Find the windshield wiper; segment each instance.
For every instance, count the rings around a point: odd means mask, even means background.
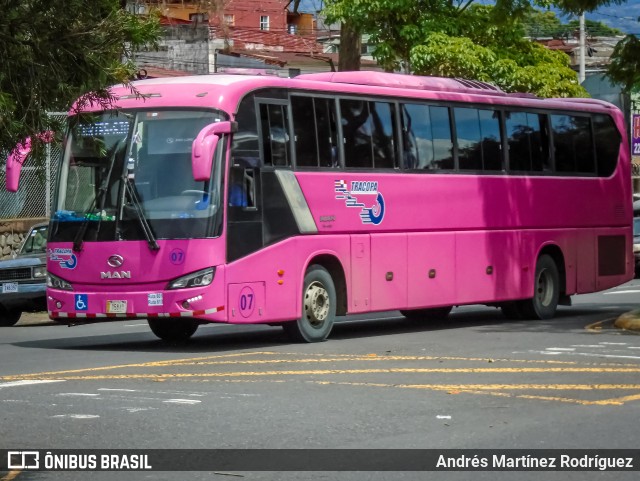
[[[98,206],[104,206],[104,199],[108,189],[109,181],[111,177],[115,163],[115,161],[118,151],[122,148],[123,142],[127,139],[120,139],[115,145],[112,153],[109,159],[109,169],[107,175],[102,181],[98,191],[94,198],[88,213],[87,213],[74,239],[73,247],[73,251],[78,252],[82,250],[85,235],[90,221],[96,220],[95,217],[94,211],[98,210]],[[103,216],[99,215],[98,218],[98,229]]]
[[[157,242],[154,234],[147,220],[137,193],[137,190],[135,186],[128,175],[124,175],[124,181],[125,191],[129,196],[135,212],[148,244],[149,248],[153,251],[159,250],[159,246]]]

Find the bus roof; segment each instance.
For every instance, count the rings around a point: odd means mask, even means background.
[[[513,106],[562,110],[597,111],[617,110],[616,106],[600,100],[581,98],[543,99],[527,93],[506,93],[497,87],[484,82],[461,79],[420,76],[368,71],[332,72],[300,75],[294,78],[284,78],[273,75],[255,75],[217,74],[141,80],[132,82],[130,86],[120,85],[112,87],[111,92],[117,98],[116,108],[134,108],[183,107],[217,108],[230,113],[235,113],[239,101],[246,93],[263,88],[284,88],[297,91],[310,91],[338,93],[348,95],[379,95],[393,97]],[[101,105],[93,104],[80,110],[95,111],[103,109]],[[70,113],[77,112],[77,104],[73,105]],[[141,106],[141,96],[144,100]]]

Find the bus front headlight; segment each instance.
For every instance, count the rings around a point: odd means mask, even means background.
[[[169,282],[166,287],[166,290],[208,286],[212,283],[215,273],[215,267],[210,267],[175,279]]]
[[[63,279],[56,276],[50,273],[47,273],[47,287],[55,289],[70,291],[73,291],[73,288],[71,284]]]

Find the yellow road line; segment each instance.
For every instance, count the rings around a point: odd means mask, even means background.
[[[43,373],[39,378],[53,376],[57,380],[93,380],[116,379],[154,379],[159,378],[170,379],[208,377],[256,377],[289,376],[336,375],[361,374],[427,374],[478,373],[495,374],[518,373],[640,373],[640,366],[636,368],[562,367],[538,368],[529,367],[509,368],[396,368],[374,369],[353,369],[339,370],[335,369],[315,370],[285,370],[255,371],[212,372],[192,373],[139,373],[117,374],[91,375],[78,376],[56,373]],[[7,380],[37,379],[32,375],[17,375],[13,376],[5,376],[0,379]]]
[[[517,390],[563,390],[570,391],[574,390],[587,391],[616,390],[640,390],[640,385],[611,384],[605,385],[580,385],[576,384],[540,385],[533,384],[513,385],[498,384],[490,385],[440,385],[430,384],[415,385],[367,383],[333,382],[318,381],[317,384],[335,384],[340,385],[411,389],[421,389],[446,392],[450,394],[479,394],[513,398],[561,402],[585,405],[622,405],[626,402],[640,399],[640,394],[617,398],[598,400],[587,400],[556,396],[547,396],[527,394],[515,394],[508,391]]]
[[[10,471],[7,475],[2,478],[0,478],[0,481],[11,481],[15,479],[21,472],[22,471],[17,470],[15,471]]]

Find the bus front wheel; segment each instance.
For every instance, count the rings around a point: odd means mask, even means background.
[[[189,339],[196,331],[198,327],[198,323],[196,321],[188,319],[175,320],[159,319],[148,319],[148,323],[151,330],[158,338],[168,342],[183,342]]]
[[[559,271],[555,262],[549,255],[543,255],[537,260],[534,281],[534,294],[532,298],[522,301],[519,306],[523,318],[528,319],[541,320],[550,319],[554,317],[559,302],[560,290]]]
[[[320,342],[325,340],[331,332],[335,319],[336,314],[337,298],[334,283],[332,277],[324,267],[317,265],[311,265],[305,275],[302,296],[302,316],[295,321],[282,323],[284,331],[292,340],[300,342]]]

